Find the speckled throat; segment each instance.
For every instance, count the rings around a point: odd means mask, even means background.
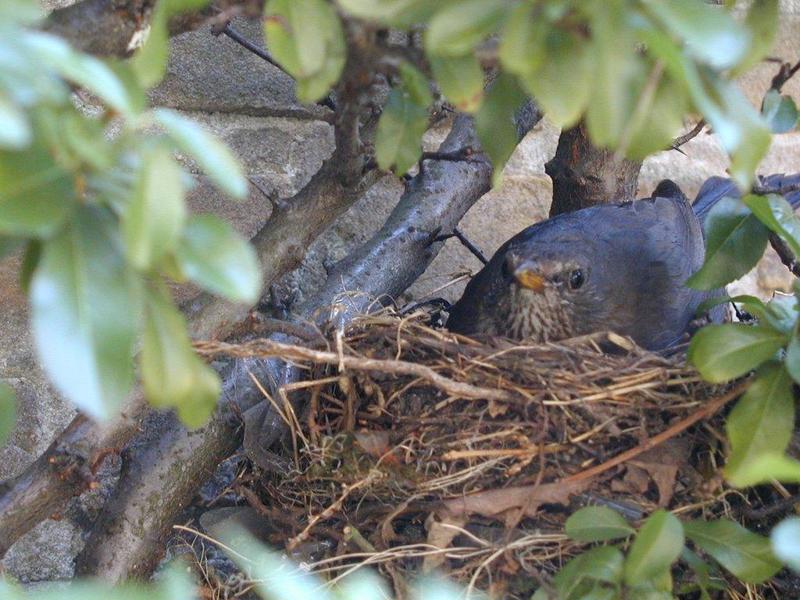
[[[549,286],[540,293],[525,289],[517,285],[512,285],[502,308],[498,313],[504,319],[500,329],[504,335],[515,339],[539,342],[569,338],[577,334],[574,325],[569,303],[557,290]]]

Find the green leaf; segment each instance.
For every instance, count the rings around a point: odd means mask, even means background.
[[[750,34],[751,46],[750,50],[741,62],[732,72],[731,76],[738,76],[757,64],[771,52],[778,26],[779,0],[753,0],[748,11],[744,24]]]
[[[561,600],[581,599],[594,596],[589,595],[598,581],[615,586],[622,582],[624,557],[617,548],[605,546],[591,549],[581,554],[569,562],[554,578],[554,584]]]
[[[743,464],[764,454],[782,454],[787,447],[792,434],[794,419],[794,400],[792,390],[792,382],[787,372],[779,362],[772,362],[761,367],[755,379],[731,412],[726,422],[727,435],[731,445],[731,452],[725,468],[726,477],[735,478],[738,470]]]
[[[380,118],[376,134],[375,149],[379,168],[388,169],[394,165],[396,174],[402,175],[418,162],[421,155],[421,139],[428,126],[428,105],[431,100],[430,93],[420,81],[421,74],[408,64],[401,67],[402,82],[391,91],[385,108]]]
[[[8,385],[0,380],[0,447],[2,447],[8,440],[15,426],[17,410],[16,409],[16,398],[13,389]]]
[[[29,293],[30,285],[33,275],[40,262],[43,244],[40,240],[30,239],[26,245],[25,250],[20,268],[19,279],[21,289],[27,294]]]
[[[332,86],[339,80],[346,61],[347,51],[344,33],[339,18],[331,4],[325,3],[324,8],[324,16],[326,23],[326,31],[328,36],[324,62],[320,70],[309,76],[296,78],[296,94],[299,101],[307,103],[315,102],[327,96]]]
[[[508,0],[462,0],[461,2],[446,4],[431,18],[425,33],[424,41],[426,52],[434,56],[461,56],[469,54],[474,47],[489,36],[497,32],[507,14],[511,4]]]
[[[264,12],[265,32],[270,53],[294,78],[300,79],[312,76],[321,71],[325,63],[326,55],[331,37],[331,28],[338,26],[331,22],[331,9],[324,0],[267,0]]]
[[[49,34],[38,32],[25,32],[24,41],[27,50],[35,56],[40,63],[55,69],[66,79],[90,91],[116,111],[128,117],[136,116],[140,105],[136,98],[132,98],[125,83],[119,79],[113,70],[102,61],[92,56],[75,51],[64,40]]]
[[[641,117],[634,122],[635,114],[627,126],[632,132],[625,152],[626,156],[634,160],[642,160],[655,152],[668,148],[673,140],[679,133],[683,126],[684,115],[687,113],[689,100],[684,86],[670,75],[665,73],[661,78],[650,106],[644,110]]]
[[[795,321],[794,326],[790,340],[786,350],[786,354],[784,358],[784,364],[787,371],[790,376],[796,383],[800,382],[800,333],[797,328],[800,327],[800,323],[797,319],[797,315],[795,312]]]
[[[31,236],[47,236],[59,227],[75,205],[75,192],[71,176],[54,162],[48,150],[37,140],[32,146],[22,152],[6,151],[0,150],[0,234]]]
[[[734,66],[747,56],[751,40],[748,31],[737,22],[729,12],[695,0],[672,0],[668,2],[662,2],[658,0],[646,0],[645,5],[661,22],[686,42],[686,52],[697,59],[717,69],[724,69]]]
[[[776,90],[770,89],[766,94],[762,103],[761,113],[769,125],[772,132],[776,134],[784,133],[793,130],[797,124],[798,118],[798,110],[794,101],[790,96],[782,95]]]
[[[175,407],[180,418],[187,426],[194,428],[202,425],[213,412],[221,391],[219,376],[194,353],[188,336],[185,318],[174,306],[166,291],[161,287],[148,289],[146,296],[145,324],[142,351],[140,355],[141,371],[146,396],[149,402],[158,408]]]
[[[601,506],[592,506],[580,509],[570,516],[565,523],[566,535],[575,540],[585,542],[598,542],[627,537],[636,532],[619,513],[607,507]]]
[[[787,334],[791,332],[797,323],[798,317],[798,298],[794,295],[786,294],[776,291],[773,297],[766,306],[762,315],[755,314],[760,318],[763,319],[769,326],[776,330]]]
[[[707,522],[694,520],[683,524],[687,538],[712,557],[727,570],[743,582],[756,584],[764,582],[780,571],[781,565],[772,553],[769,539],[748,531],[736,522],[726,519],[720,519],[715,521]]]
[[[696,586],[700,591],[700,600],[712,600],[707,590],[710,588],[715,589],[719,585],[711,579],[711,566],[704,561],[695,553],[685,546],[681,553],[681,560],[687,564],[693,571],[697,582]]]
[[[326,587],[313,575],[298,567],[281,555],[263,546],[248,532],[237,526],[229,526],[222,534],[223,548],[230,558],[251,578],[258,594],[264,598],[303,600],[334,600]]]
[[[779,523],[771,532],[771,544],[773,552],[776,557],[795,571],[800,571],[800,518],[796,517],[790,517]]]
[[[356,17],[363,19],[375,21],[394,27],[405,29],[415,24],[427,21],[438,7],[438,3],[427,0],[338,0],[338,4],[347,12]]]
[[[788,483],[800,483],[800,462],[782,454],[763,454],[742,464],[735,474],[728,478],[729,484],[741,488],[772,482],[773,480]]]
[[[0,89],[0,148],[18,150],[26,147],[32,142],[32,135],[31,128],[26,115],[24,111],[18,106],[4,93]]]
[[[690,277],[686,283],[695,289],[712,290],[722,286],[742,276],[755,266],[763,255],[768,241],[768,230],[750,210],[738,200],[733,198],[723,198],[710,210],[705,222],[706,236],[706,252],[705,261],[701,269]]]
[[[157,122],[161,124],[180,149],[191,156],[208,175],[220,189],[236,199],[246,199],[248,191],[248,184],[241,165],[231,151],[213,135],[207,132],[198,124],[174,111],[167,109],[157,109],[153,111]]]
[[[614,3],[607,3],[594,12],[592,22],[592,38],[588,48],[595,58],[592,99],[588,105],[586,115],[587,130],[594,144],[598,146],[611,147],[616,146],[639,100],[646,75],[643,60],[636,53],[632,32],[626,25],[622,7]]]
[[[774,194],[762,195],[751,195],[744,196],[743,201],[757,218],[772,231],[776,233],[789,244],[795,254],[800,256],[800,220],[795,215],[791,206],[783,197]]]
[[[736,378],[749,372],[774,356],[779,349],[786,343],[786,336],[782,333],[761,325],[755,326],[735,324],[714,324],[704,327],[692,337],[686,359],[698,369],[703,378],[712,383],[721,383]]]
[[[113,415],[121,405],[133,382],[132,356],[140,309],[138,288],[121,254],[113,220],[100,209],[80,208],[58,235],[44,244],[41,260],[31,281],[30,296],[33,334],[42,364],[59,391],[81,409],[94,417],[104,419]]]
[[[252,246],[237,233],[230,224],[213,215],[199,215],[190,217],[175,253],[181,272],[187,277],[207,290],[232,300],[252,304],[257,301],[261,290],[261,272],[256,254]]]
[[[684,537],[682,525],[675,516],[665,510],[657,510],[645,521],[631,546],[625,562],[625,582],[629,585],[635,585],[643,583],[664,572],[669,570],[670,566],[679,556],[684,544]]]
[[[550,25],[533,3],[522,2],[512,10],[506,22],[499,48],[499,57],[503,67],[507,72],[521,76],[526,76],[540,67],[544,59],[544,46]]]
[[[544,43],[542,62],[540,66],[521,76],[521,84],[536,100],[550,120],[563,128],[574,124],[579,120],[589,101],[593,76],[594,61],[588,49],[588,44],[576,34],[550,27]]]
[[[181,171],[169,150],[162,146],[154,146],[145,156],[137,185],[133,195],[122,216],[122,233],[128,258],[132,265],[143,271],[149,270],[160,261],[163,256],[175,247],[186,218],[186,209],[184,199],[184,189],[181,180]]]
[[[444,96],[459,110],[465,112],[474,112],[480,107],[483,96],[483,72],[477,59],[473,54],[463,57],[430,57],[430,63],[433,74]]]
[[[514,116],[519,107],[526,101],[526,95],[519,87],[515,79],[507,74],[501,72],[488,91],[484,100],[475,116],[475,127],[482,149],[491,159],[493,166],[493,185],[498,186],[504,166],[514,151],[518,143],[518,134]]]
[[[44,17],[44,11],[37,0],[3,0],[0,4],[0,23],[16,23],[27,24],[36,22]]]
[[[144,45],[139,49],[130,62],[133,70],[136,74],[141,85],[147,88],[151,88],[161,81],[166,71],[169,52],[169,39],[168,22],[171,17],[181,12],[201,9],[208,5],[209,0],[159,0],[153,11],[150,23],[150,30]]]

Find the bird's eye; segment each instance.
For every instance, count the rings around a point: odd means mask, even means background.
[[[583,271],[579,269],[571,271],[569,278],[569,287],[573,290],[579,289],[583,285],[585,278]]]

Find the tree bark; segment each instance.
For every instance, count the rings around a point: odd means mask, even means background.
[[[545,170],[553,182],[553,197],[549,217],[599,204],[619,202],[635,199],[641,162],[616,157],[612,150],[595,147],[589,139],[584,125],[580,124],[573,128],[562,131],[554,158],[545,165]]]

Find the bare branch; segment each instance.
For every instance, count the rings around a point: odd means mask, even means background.
[[[678,150],[682,146],[702,132],[706,124],[704,119],[701,119],[690,131],[674,139],[670,146],[670,149]]]

